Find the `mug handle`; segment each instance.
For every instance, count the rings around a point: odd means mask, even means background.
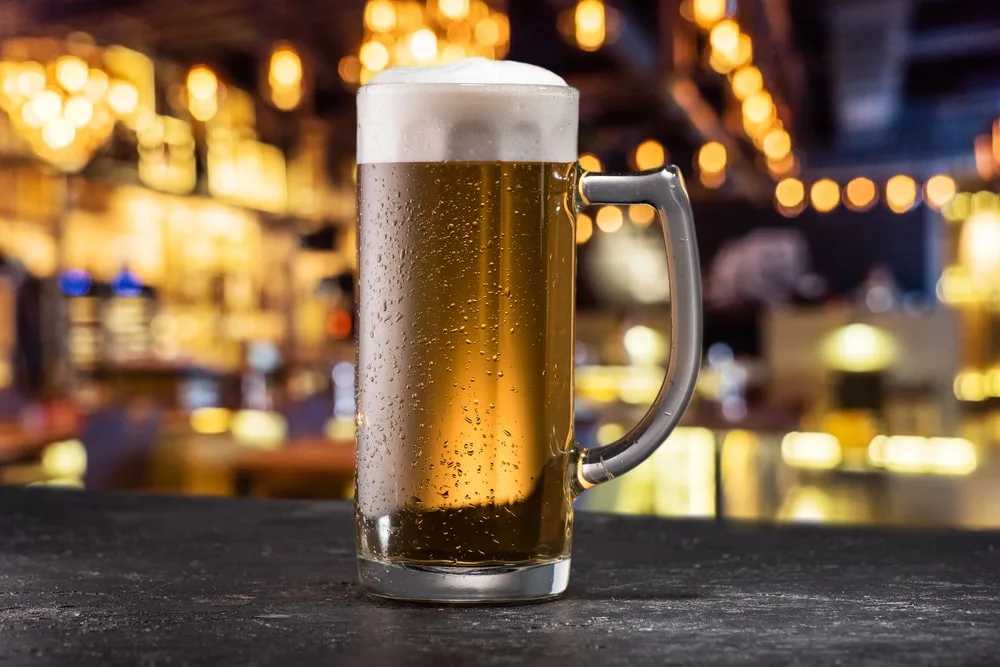
[[[668,273],[671,292],[670,305],[670,354],[665,378],[652,405],[641,421],[623,437],[608,445],[581,451],[575,480],[582,490],[626,473],[648,458],[665,440],[678,423],[694,392],[702,354],[702,308],[700,268],[692,211],[680,171],[672,165],[636,174],[614,175],[583,171],[578,181],[581,204],[648,204],[655,208],[661,222],[668,261]]]

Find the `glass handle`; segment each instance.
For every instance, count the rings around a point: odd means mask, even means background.
[[[669,361],[665,378],[650,409],[638,424],[622,438],[608,445],[582,451],[576,481],[584,489],[621,475],[636,467],[660,446],[678,423],[694,392],[702,354],[702,305],[699,261],[693,216],[681,173],[676,167],[663,167],[658,169],[630,175],[612,175],[584,172],[579,180],[579,193],[583,204],[648,204],[655,208],[661,222],[668,261],[671,324]]]

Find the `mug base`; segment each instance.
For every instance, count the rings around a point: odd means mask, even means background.
[[[374,596],[403,601],[450,604],[490,604],[540,601],[557,597],[565,591],[569,579],[570,557],[547,563],[526,565],[464,566],[443,566],[408,563],[390,563],[358,557],[358,566],[361,583]]]

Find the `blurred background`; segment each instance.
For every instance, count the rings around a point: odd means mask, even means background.
[[[1000,194],[1000,3],[971,0],[426,0],[5,0],[0,15],[0,483],[237,496],[343,498],[352,494],[354,402],[354,91],[378,71],[394,65],[439,63],[470,55],[521,60],[552,69],[582,91],[581,160],[587,168],[620,171],[677,163],[686,174],[698,224],[705,294],[706,342],[698,394],[681,427],[641,468],[580,498],[580,508],[648,514],[831,523],[1000,527]],[[651,208],[636,206],[589,209],[578,224],[577,437],[585,447],[614,440],[641,416],[662,381],[667,353],[667,270]]]

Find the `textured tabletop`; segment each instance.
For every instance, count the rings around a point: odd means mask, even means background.
[[[367,599],[355,582],[351,507],[343,503],[200,499],[46,491],[0,490],[0,665],[323,665],[491,665],[838,664],[996,664],[1000,659],[1000,533],[922,533],[726,525],[582,514],[578,516],[570,593],[561,600],[536,606],[462,608],[403,605]]]

